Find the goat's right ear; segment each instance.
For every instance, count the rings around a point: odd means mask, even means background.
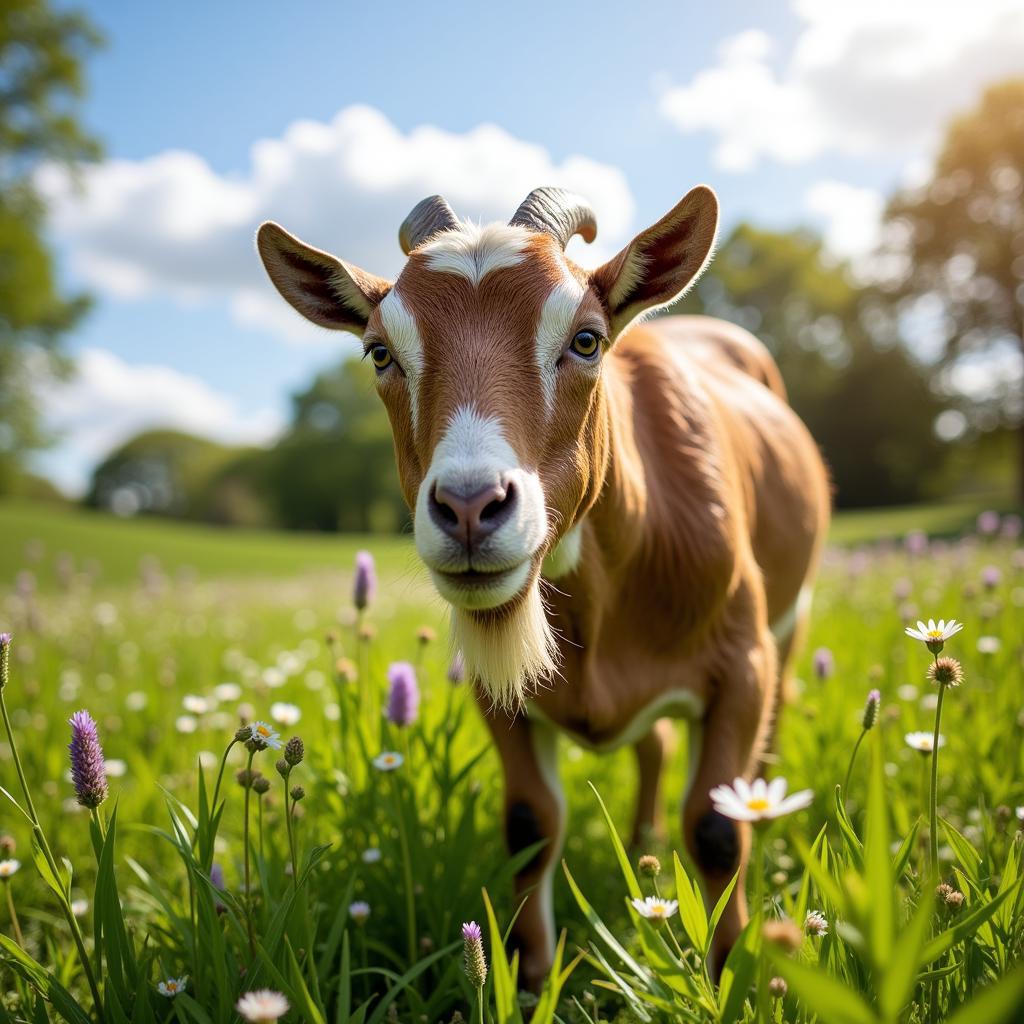
[[[361,336],[372,312],[392,287],[391,283],[303,243],[272,221],[261,225],[257,233],[257,247],[264,266],[271,280],[284,299],[305,317],[317,325],[331,329],[351,331]]]

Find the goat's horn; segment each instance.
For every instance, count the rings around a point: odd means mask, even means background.
[[[458,221],[453,211],[445,199],[439,195],[433,195],[422,200],[414,207],[401,226],[399,234],[400,244],[403,252],[407,255],[433,234],[458,227]]]
[[[596,218],[593,209],[584,199],[566,190],[552,187],[542,187],[532,191],[517,210],[509,223],[552,235],[563,249],[574,234],[580,234],[588,244],[595,239],[597,232]]]

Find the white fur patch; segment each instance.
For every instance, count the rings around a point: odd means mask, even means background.
[[[552,551],[545,557],[542,567],[542,572],[545,578],[552,579],[557,579],[573,572],[579,563],[582,552],[582,524],[577,522],[561,539]]]
[[[422,341],[413,315],[404,304],[396,288],[391,289],[380,305],[381,322],[387,337],[393,357],[398,361],[405,373],[410,401],[414,433],[418,422],[418,389],[424,361]]]
[[[464,222],[459,229],[443,232],[425,244],[419,251],[425,255],[428,268],[437,272],[458,274],[477,287],[487,274],[499,269],[515,266],[523,261],[531,233],[523,227],[498,224],[492,224],[482,227]]]
[[[453,606],[452,627],[452,648],[462,651],[467,674],[478,679],[496,707],[513,711],[523,707],[534,686],[555,675],[559,655],[540,594],[538,585],[535,581],[521,600],[497,622],[484,622],[471,611]]]
[[[535,340],[535,356],[543,387],[546,407],[550,412],[554,404],[557,375],[557,362],[563,350],[577,312],[585,294],[585,287],[566,270],[565,278],[556,285],[549,294],[542,308],[538,323]]]

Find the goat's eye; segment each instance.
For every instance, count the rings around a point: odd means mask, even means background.
[[[370,358],[377,370],[381,370],[385,369],[393,362],[393,358],[387,348],[382,344],[376,344],[371,347],[369,351]]]
[[[584,330],[577,333],[573,339],[570,347],[573,352],[584,359],[593,359],[599,353],[600,343],[598,336],[593,332],[588,330]]]

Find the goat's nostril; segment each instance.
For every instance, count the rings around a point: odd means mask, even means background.
[[[445,500],[447,496],[442,493],[439,497],[437,486],[435,484],[430,493],[430,507],[431,511],[442,520],[452,526],[457,526],[459,523],[459,516],[455,509],[449,504]]]
[[[479,521],[483,523],[494,520],[507,511],[514,501],[514,494],[513,485],[509,483],[503,487],[496,488],[492,499],[484,506],[479,515]]]

